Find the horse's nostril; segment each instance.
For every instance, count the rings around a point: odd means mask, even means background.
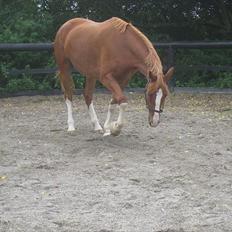
[[[151,127],[155,127],[158,126],[158,125],[160,121],[154,121],[156,122],[152,121],[154,122],[150,121],[149,122],[149,123]]]
[[[150,126],[153,127],[157,126],[152,122],[150,122]]]

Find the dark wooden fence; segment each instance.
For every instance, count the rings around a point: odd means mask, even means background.
[[[174,65],[176,70],[188,70],[195,69],[193,70],[215,71],[215,72],[222,71],[232,71],[232,66],[221,66],[223,65],[218,66],[204,65],[205,64],[199,65],[175,65],[175,51],[178,49],[221,49],[232,48],[232,41],[225,42],[182,42],[160,43],[154,43],[155,48],[164,48],[167,52],[165,63],[165,67],[167,68]],[[24,51],[44,51],[53,52],[53,43],[28,43],[20,44],[22,43],[15,44],[9,43],[5,43],[0,45],[0,52],[3,53],[8,52],[6,53],[12,52],[19,51],[17,52]],[[8,72],[12,75],[18,75],[23,73],[38,74],[50,74],[56,72],[56,68],[39,68],[35,69],[23,70],[13,69]]]

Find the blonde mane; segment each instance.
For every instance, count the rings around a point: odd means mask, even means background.
[[[126,31],[127,27],[130,23],[128,23],[121,19],[116,17],[111,17],[113,18],[109,19],[110,22],[114,28],[118,30],[122,33]]]
[[[152,44],[149,40],[143,33],[130,23],[126,22],[120,18],[114,17],[109,20],[114,27],[122,33],[126,31],[127,27],[127,26],[131,26],[131,27],[138,36],[140,37],[147,47],[148,51],[148,54],[145,59],[145,63],[149,69],[147,75],[148,76],[150,72],[156,76],[162,75],[163,73],[163,68],[159,57]]]

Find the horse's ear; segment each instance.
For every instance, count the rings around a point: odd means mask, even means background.
[[[171,67],[164,76],[165,81],[168,83],[171,79],[173,77],[174,71],[174,67]]]

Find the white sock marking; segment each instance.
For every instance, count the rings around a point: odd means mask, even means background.
[[[122,126],[124,121],[124,118],[123,118],[126,106],[127,106],[127,103],[121,103],[119,106],[119,113],[118,120],[117,121],[118,125]]]
[[[94,126],[94,130],[96,131],[98,130],[102,130],[102,128],[99,123],[99,121],[96,114],[92,101],[91,104],[89,106],[89,114],[91,119],[91,123],[92,122]]]
[[[68,114],[68,122],[67,120],[68,124],[68,131],[73,131],[75,130],[73,117],[72,112],[72,103],[69,99],[65,99],[67,100],[65,101],[67,106]]]
[[[109,104],[108,109],[106,120],[104,124],[104,129],[105,131],[104,136],[110,135],[111,133],[109,128],[110,126],[111,115],[113,108],[112,110],[113,105],[111,104]]]
[[[113,109],[113,105],[111,104],[109,104],[107,115],[106,121],[105,121],[104,125],[104,129],[105,131],[104,136],[111,135],[111,134],[116,135],[120,134],[120,132],[123,126],[124,120],[124,115],[125,109],[127,105],[127,103],[121,103],[119,106],[119,115],[117,121],[111,122],[111,116]]]

